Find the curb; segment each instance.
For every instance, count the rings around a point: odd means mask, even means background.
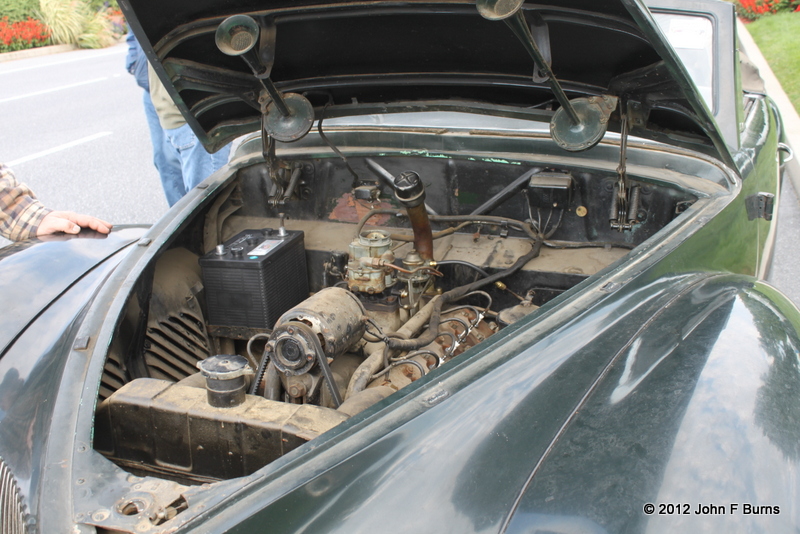
[[[62,45],[55,45],[33,48],[12,52],[0,53],[0,63],[34,57],[43,56],[76,50],[78,49],[76,45],[72,44],[66,44]]]
[[[754,41],[743,23],[737,19],[737,27],[739,40],[749,59],[756,65],[765,84],[768,94],[779,108],[783,121],[783,126],[787,142],[792,148],[795,154],[794,159],[786,164],[787,175],[799,197],[800,195],[800,117]]]

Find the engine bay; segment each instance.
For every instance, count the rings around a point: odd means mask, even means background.
[[[387,156],[379,158],[285,160],[277,170],[264,163],[241,167],[234,179],[191,220],[139,281],[113,339],[107,359],[97,407],[94,448],[134,475],[155,475],[185,484],[199,484],[248,475],[309,441],[439,369],[508,328],[528,327],[540,307],[621,259],[689,207],[698,197],[672,184],[632,176],[627,214],[615,211],[619,180],[615,172],[458,159]]]

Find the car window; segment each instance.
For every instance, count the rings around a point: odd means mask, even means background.
[[[713,96],[714,76],[713,44],[714,40],[714,29],[711,20],[703,16],[669,13],[655,13],[654,18],[684,64],[709,108],[715,113],[716,109]]]

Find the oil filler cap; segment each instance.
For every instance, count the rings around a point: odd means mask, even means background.
[[[215,355],[196,363],[201,373],[206,379],[207,398],[210,405],[219,408],[226,408],[240,405],[245,401],[246,381],[246,376],[252,375],[253,371],[244,357],[237,355]]]
[[[419,175],[413,171],[405,171],[394,178],[394,186],[397,198],[402,204],[408,208],[417,206],[423,202],[425,198],[425,194],[424,185]]]

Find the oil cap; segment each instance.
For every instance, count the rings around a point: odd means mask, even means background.
[[[425,194],[424,185],[419,175],[413,171],[405,171],[394,178],[394,186],[397,198],[407,208],[415,207],[423,203],[425,198]]]
[[[210,405],[219,408],[237,407],[245,401],[246,381],[246,376],[254,374],[246,359],[239,355],[215,355],[196,363],[201,373],[206,379],[207,398]]]

